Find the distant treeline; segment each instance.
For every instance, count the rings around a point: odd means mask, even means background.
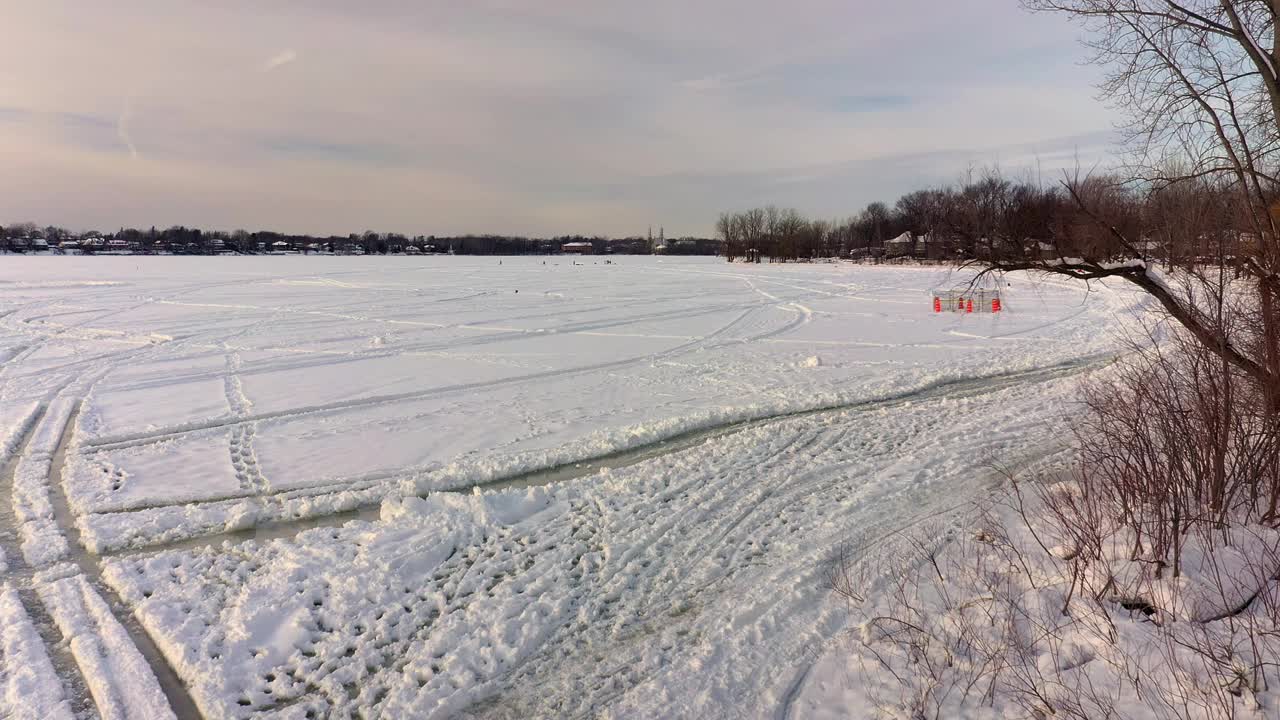
[[[181,226],[148,229],[124,228],[108,233],[93,231],[78,233],[54,226],[42,227],[28,222],[0,227],[0,249],[12,252],[69,251],[88,254],[111,252],[197,254],[319,253],[354,254],[439,253],[473,255],[555,254],[567,251],[600,254],[642,254],[717,255],[721,245],[718,239],[689,237],[671,239],[636,236],[624,238],[572,235],[542,238],[497,235],[417,236],[369,231],[357,234],[321,236],[289,234],[267,231],[211,231]]]
[[[916,191],[900,197],[893,206],[874,201],[858,214],[843,220],[808,219],[795,210],[771,206],[721,214],[715,228],[729,260],[788,262],[820,258],[887,258],[910,257],[944,260],[1088,257],[1146,257],[1167,261],[1188,261],[1226,251],[1229,256],[1258,236],[1230,190],[1217,188],[1206,182],[1171,185],[1157,189],[1101,175],[1046,185],[1006,180],[993,172],[961,185]]]

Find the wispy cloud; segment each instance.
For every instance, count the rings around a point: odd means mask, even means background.
[[[404,149],[371,143],[364,143],[320,140],[297,137],[282,136],[266,138],[261,141],[261,146],[265,151],[281,156],[306,160],[322,160],[379,167],[387,167],[397,164],[403,165],[412,161],[411,152]]]
[[[7,106],[0,106],[0,122],[12,122],[25,121],[32,116],[31,111],[23,108]]]
[[[290,49],[286,49],[274,55],[265,61],[261,66],[262,71],[267,72],[274,70],[282,66],[295,62],[298,58],[298,53]]]
[[[831,103],[831,108],[839,112],[857,113],[862,112],[878,112],[904,109],[913,104],[913,98],[905,95],[891,94],[881,95],[848,95],[835,97]]]
[[[714,92],[745,87],[759,81],[762,77],[762,73],[758,72],[750,73],[719,73],[683,80],[678,84],[684,88],[699,92]]]
[[[137,160],[138,156],[138,152],[129,133],[129,124],[132,114],[132,101],[126,98],[117,119],[116,126],[116,131],[117,135],[127,148],[130,154],[131,159]]]

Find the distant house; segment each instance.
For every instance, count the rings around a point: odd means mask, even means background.
[[[273,252],[280,253],[291,251],[291,245],[285,241],[281,240],[279,241],[275,241],[271,246]]]
[[[592,243],[588,242],[569,242],[561,245],[561,252],[567,254],[571,254],[590,255],[594,253],[594,247]]]
[[[943,260],[949,257],[954,258],[953,243],[948,242],[943,236],[931,231],[917,238],[916,257],[931,260]]]
[[[46,251],[49,249],[49,245],[48,241],[42,238],[35,238],[30,241],[30,246],[32,250],[37,252]]]
[[[885,241],[884,246],[885,255],[890,258],[907,257],[914,254],[915,240],[910,232],[905,232],[900,235],[892,239]]]
[[[1138,251],[1143,257],[1154,259],[1164,259],[1167,255],[1164,242],[1148,239],[1144,239],[1134,244],[1134,249]],[[1244,240],[1244,234],[1240,238]]]
[[[422,254],[422,250],[418,247],[413,245],[410,245],[405,248],[405,254],[412,255],[418,255]]]
[[[121,253],[129,251],[129,244],[126,240],[115,238],[105,241],[104,249],[108,252],[117,252]]]

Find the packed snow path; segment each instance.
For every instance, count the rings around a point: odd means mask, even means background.
[[[275,717],[785,716],[804,692],[807,667],[838,633],[842,616],[821,580],[829,557],[841,546],[863,548],[892,573],[894,533],[928,518],[941,523],[1000,477],[991,466],[1032,463],[1059,449],[1060,417],[1077,376],[1103,364],[1118,344],[1108,329],[1132,309],[1133,297],[1011,278],[1002,315],[932,315],[927,291],[965,280],[938,269],[740,266],[702,260],[627,258],[578,266],[558,259],[320,258],[248,259],[6,258],[0,270],[0,410],[13,514],[5,516],[5,614],[33,618],[39,643],[19,631],[15,653],[32,656],[44,704],[86,716],[155,716],[159,702],[183,716]],[[518,475],[550,486],[438,494]],[[340,513],[367,507],[355,523]]]

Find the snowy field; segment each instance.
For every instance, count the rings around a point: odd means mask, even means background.
[[[997,470],[1051,461],[1060,450],[1074,384],[1121,350],[1117,329],[1140,308],[1130,292],[1011,276],[1001,314],[933,314],[930,290],[962,285],[970,276],[939,268],[735,265],[712,259],[474,258],[30,258],[0,257],[0,541],[6,569],[0,592],[0,717],[164,717],[253,718],[383,717],[830,717],[839,677],[809,670],[838,648],[846,614],[826,589],[823,572],[837,550],[873,544],[876,564],[892,573],[892,536],[921,522],[961,523],[968,503],[1000,481]]]

